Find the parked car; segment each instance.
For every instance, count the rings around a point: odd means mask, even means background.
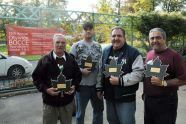
[[[21,57],[15,56],[8,56],[1,53],[0,54],[0,77],[7,76],[10,78],[20,78],[26,75],[28,75],[32,73],[33,69],[33,65],[27,60]]]

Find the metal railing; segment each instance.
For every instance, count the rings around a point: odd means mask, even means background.
[[[116,24],[124,22],[124,20],[132,18],[128,16],[116,15],[109,14],[93,13],[89,12],[71,11],[66,11],[62,9],[47,8],[41,7],[26,6],[8,5],[4,4],[0,4],[0,19],[8,19],[21,20],[25,20],[38,21],[41,25],[42,21],[47,20],[51,22],[53,21],[58,22],[77,22],[81,23],[85,21],[91,21],[97,24]],[[132,23],[129,20],[128,24]],[[127,23],[126,24],[127,26]]]

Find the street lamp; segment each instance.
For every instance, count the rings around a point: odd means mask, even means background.
[[[119,24],[118,23],[120,22],[120,19],[118,15],[115,19],[115,21],[117,24],[118,26]]]

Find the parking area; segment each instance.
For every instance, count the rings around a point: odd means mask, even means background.
[[[37,93],[32,93],[28,94],[20,95],[9,97],[4,97],[0,98],[0,124],[42,124],[42,102],[41,93]],[[178,111],[177,124],[184,124],[186,119],[186,98],[185,100],[186,92],[186,86],[181,86],[179,92],[179,104]],[[141,100],[142,88],[142,84],[140,84],[140,87],[138,91],[137,92],[137,98],[136,124],[143,124],[143,101]],[[91,124],[92,116],[92,110],[90,105],[89,103],[86,112],[85,120],[85,124]],[[105,110],[104,112],[104,124],[107,124]],[[73,124],[75,124],[75,118],[73,118]]]

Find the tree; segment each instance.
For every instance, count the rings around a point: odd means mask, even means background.
[[[155,11],[155,9],[159,4],[160,0],[137,0],[133,1],[133,3],[131,4],[131,8],[133,8],[134,12],[145,11],[143,12],[148,12]]]
[[[103,43],[109,41],[110,41],[110,31],[111,25],[105,24],[95,24],[96,40],[98,40],[98,42]],[[114,12],[114,10],[112,4],[112,0],[99,0],[98,4],[96,6],[97,12],[100,13],[113,14]],[[107,18],[107,20],[112,20],[111,18]],[[103,19],[104,21],[104,18]]]
[[[184,9],[186,4],[186,0],[163,0],[161,1],[162,7],[162,9],[167,12],[169,12],[180,11]]]
[[[67,1],[65,0],[48,0],[47,3],[47,7],[56,8],[60,9],[59,8],[61,9],[65,9],[67,4]],[[45,0],[42,1],[44,2]]]
[[[146,12],[150,12],[158,10],[156,8],[158,7],[160,11],[163,10],[167,12],[181,11],[184,10],[184,9],[186,5],[186,0],[126,0],[124,3],[124,5],[119,5],[123,8],[121,8],[122,12],[131,12],[133,13],[141,11]],[[123,4],[122,2],[121,4]]]
[[[96,8],[98,12],[98,13],[102,13],[113,14],[114,10],[112,6],[111,7],[112,3],[112,0],[99,0],[98,5],[97,3]]]
[[[184,39],[186,35],[186,19],[181,14],[177,13],[164,13],[160,14],[156,13],[142,13],[140,16],[140,18],[136,24],[136,28],[143,36],[147,38],[149,33],[150,29],[157,27],[163,28],[166,31],[168,44],[173,47],[176,45],[177,52],[178,51],[183,51],[183,47],[185,49]]]
[[[32,0],[29,4],[29,5],[38,7],[38,6],[42,5],[41,4],[40,0]]]

